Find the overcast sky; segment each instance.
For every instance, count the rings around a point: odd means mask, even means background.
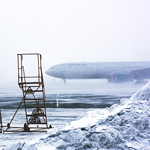
[[[17,81],[17,53],[36,52],[41,53],[43,57],[43,71],[47,70],[51,66],[61,63],[72,62],[90,62],[113,61],[149,61],[150,57],[150,0],[0,0],[0,71],[0,83],[2,82]]]

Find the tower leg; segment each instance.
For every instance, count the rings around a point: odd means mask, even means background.
[[[1,109],[0,110],[0,133],[4,132],[1,130],[3,130],[2,127],[3,127],[2,124],[2,120]]]

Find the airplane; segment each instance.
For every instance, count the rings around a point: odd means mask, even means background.
[[[139,81],[143,81],[145,79],[150,79],[150,61],[147,61],[143,62],[88,62],[70,63],[66,63],[60,64],[53,66],[46,71],[45,73],[53,77],[60,78],[64,80],[65,83],[66,79],[107,79],[109,83],[110,82],[115,83],[126,82],[130,82],[135,80]]]

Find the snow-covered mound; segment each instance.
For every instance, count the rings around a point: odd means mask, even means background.
[[[21,145],[21,143],[16,144],[16,148],[24,150],[30,150],[47,149],[56,150],[54,149],[66,150],[83,149],[88,150],[93,149],[91,150],[103,149],[108,150],[106,149],[115,150],[113,149],[120,150],[124,149],[126,150],[131,149],[146,150],[150,150],[150,81],[140,90],[136,93],[129,99],[121,99],[120,104],[116,104],[109,108],[102,110],[96,110],[88,112],[82,116],[80,116],[77,120],[72,122],[66,126],[63,130],[58,131],[45,136],[39,139],[28,142]],[[5,149],[11,149],[10,146]],[[15,146],[13,144],[13,149]]]

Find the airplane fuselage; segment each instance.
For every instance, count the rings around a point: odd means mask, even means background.
[[[47,69],[46,74],[57,78],[68,79],[106,79],[113,78],[115,74],[116,75],[129,75],[133,78],[136,78],[137,74],[137,72],[141,74],[142,71],[144,70],[146,73],[146,79],[149,75],[150,77],[149,70],[150,66],[150,62],[99,62],[95,63],[89,62],[91,63],[67,63],[56,65],[52,67],[48,70]],[[148,73],[147,71],[148,69]]]

